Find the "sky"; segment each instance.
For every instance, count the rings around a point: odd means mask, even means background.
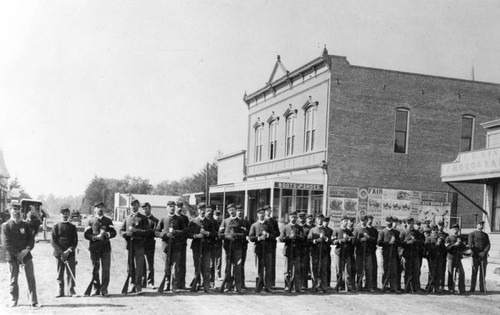
[[[176,180],[199,171],[220,152],[226,154],[246,149],[248,111],[242,96],[264,86],[270,76],[278,54],[286,68],[290,71],[320,56],[325,46],[330,54],[344,56],[355,65],[465,79],[471,79],[473,67],[476,81],[500,83],[500,1],[310,1],[270,1],[170,0],[22,1],[0,2],[0,143],[10,175],[17,178],[32,197],[51,193],[60,197],[83,194],[93,176],[122,179],[125,175],[145,177],[154,185],[164,180]]]

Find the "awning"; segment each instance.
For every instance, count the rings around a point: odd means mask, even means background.
[[[300,181],[300,182],[288,179],[278,178],[273,179],[259,180],[251,180],[242,182],[223,185],[211,186],[209,187],[210,194],[219,193],[263,189],[279,188],[288,189],[313,190],[323,190],[323,186],[322,182],[313,180],[309,181]]]
[[[488,179],[496,178],[500,178],[500,148],[492,148],[488,149],[478,150],[467,152],[461,152],[455,161],[441,164],[441,176],[442,182],[464,182],[484,184]]]

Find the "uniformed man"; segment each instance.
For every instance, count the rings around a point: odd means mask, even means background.
[[[400,242],[398,242],[398,249],[397,251],[398,255],[397,264],[396,262],[397,268],[397,288],[400,292],[402,289],[401,285],[402,275],[404,271],[404,262],[402,242],[404,239],[402,236],[404,232],[408,229],[409,225],[406,218],[402,219],[401,220],[394,216],[393,215],[392,220],[393,229],[399,232],[400,240]]]
[[[145,248],[144,250],[145,239],[150,233],[150,228],[148,219],[142,214],[139,211],[140,204],[138,200],[133,200],[131,203],[132,209],[131,214],[125,218],[120,230],[120,235],[125,239],[127,243],[126,247],[129,253],[128,256],[128,272],[132,274],[131,281],[134,285],[132,292],[134,292],[138,295],[142,295],[142,287],[144,264]]]
[[[2,243],[6,253],[6,259],[9,265],[10,277],[10,286],[9,290],[11,299],[10,303],[10,307],[17,306],[19,295],[18,277],[20,266],[24,268],[26,276],[30,301],[32,307],[37,307],[38,303],[35,278],[31,252],[35,243],[33,234],[28,223],[22,221],[21,212],[21,206],[17,203],[13,203],[10,212],[10,219],[2,224]]]
[[[222,240],[218,234],[217,234],[213,245],[211,263],[211,283],[215,283],[216,276],[219,281],[222,276],[221,272],[222,266]],[[215,229],[218,232],[222,221],[221,216],[221,211],[216,209],[213,213],[213,217],[212,221]]]
[[[204,293],[210,293],[210,259],[211,261],[213,242],[217,234],[212,222],[213,221],[205,217],[206,203],[200,203],[197,205],[198,211],[198,216],[189,222],[187,232],[189,238],[194,239],[191,243],[195,273],[193,281],[191,285],[191,291],[193,292],[197,291],[198,285],[199,282],[203,281]]]
[[[187,289],[186,286],[186,260],[187,242],[187,238],[186,231],[179,236],[179,240],[182,240],[181,246],[181,253],[180,251],[181,257],[179,267],[179,288],[183,289]],[[177,201],[175,204],[176,209],[175,214],[180,217],[183,222],[185,227],[187,228],[189,222],[189,218],[182,212],[183,208],[183,202]]]
[[[241,267],[242,283],[242,287],[243,289],[247,289],[245,282],[245,266],[247,254],[248,246],[248,236],[250,228],[251,225],[249,221],[244,218],[244,210],[242,205],[236,205],[236,216],[239,220],[241,228],[244,232],[246,237],[241,240],[242,244],[242,260]]]
[[[148,233],[144,238],[145,263],[144,265],[142,286],[150,289],[154,289],[154,281],[155,283],[154,275],[155,271],[154,266],[154,260],[156,243],[155,236],[155,231],[159,220],[151,214],[151,206],[147,201],[141,206],[148,221],[148,224],[150,229]]]
[[[437,292],[439,293],[443,292],[446,275],[447,253],[445,242],[446,238],[448,237],[448,233],[444,232],[444,225],[445,225],[443,221],[439,221],[437,227],[438,225],[438,235],[437,235],[439,242],[437,242],[438,246],[437,251],[437,275],[436,273],[438,287]]]
[[[158,224],[154,235],[162,239],[162,247],[164,254],[165,264],[164,273],[164,278],[171,281],[172,293],[178,293],[180,288],[179,284],[181,252],[183,249],[183,245],[186,227],[184,221],[180,216],[175,215],[176,209],[176,203],[170,200],[167,204],[167,216],[161,219]],[[164,287],[160,287],[159,290],[163,291]],[[166,284],[163,280],[161,284]],[[172,273],[172,269],[174,269],[173,275]]]
[[[341,226],[333,230],[332,241],[335,248],[334,250],[336,277],[336,284],[335,289],[337,292],[346,288],[346,285],[348,291],[355,291],[353,268],[354,263],[355,265],[354,256],[354,239],[352,231],[348,227],[349,216],[343,216],[341,220]]]
[[[289,214],[289,223],[283,226],[282,231],[279,238],[281,242],[285,243],[284,245],[285,265],[285,292],[288,288],[291,292],[294,287],[296,293],[303,293],[302,287],[301,270],[301,261],[303,260],[304,254],[303,244],[307,239],[302,226],[298,224],[296,211]]]
[[[311,280],[311,269],[310,264],[311,260],[310,247],[310,242],[306,239],[303,244],[304,254],[301,264],[302,264],[301,269],[302,286],[304,289],[308,289],[308,281]],[[310,231],[314,225],[313,215],[311,214],[306,215],[305,211],[304,212],[299,213],[299,223],[302,227],[306,236],[308,236]]]
[[[474,292],[476,285],[478,270],[480,279],[479,284],[480,292],[485,292],[485,281],[488,253],[491,246],[488,234],[483,232],[484,226],[484,221],[479,221],[477,224],[477,229],[469,234],[468,245],[472,252],[472,257],[473,263],[472,268],[471,283],[470,292]]]
[[[424,244],[427,256],[429,269],[429,279],[428,284],[426,287],[426,292],[432,292],[433,290],[438,293],[440,284],[441,282],[439,278],[443,276],[439,274],[438,264],[440,259],[442,259],[442,255],[439,252],[443,250],[444,244],[444,240],[440,239],[438,233],[439,231],[437,226],[434,226],[431,230],[430,234],[425,240],[425,244]]]
[[[326,283],[328,287],[328,289],[331,289],[331,267],[332,263],[331,258],[331,244],[327,247],[328,251],[329,252],[325,255],[327,260],[327,279]],[[328,231],[326,234],[331,235],[333,235],[333,229],[329,228],[330,218],[328,216],[324,218],[323,225],[324,229]]]
[[[382,281],[382,291],[386,290],[389,285],[392,292],[399,293],[400,291],[398,288],[397,279],[398,267],[397,262],[399,258],[398,255],[398,248],[400,241],[400,235],[398,231],[392,227],[393,217],[386,217],[386,227],[379,232],[378,239],[378,246],[382,247],[383,267],[384,271]]]
[[[365,286],[366,290],[372,293],[374,292],[372,280],[373,280],[372,252],[371,248],[377,243],[377,239],[371,235],[367,224],[368,220],[367,216],[361,216],[361,224],[355,228],[353,233],[355,248],[355,254],[357,281],[357,290],[360,291],[363,289],[363,278],[365,278]]]
[[[465,276],[463,266],[461,261],[463,256],[463,252],[466,248],[465,244],[462,240],[460,233],[459,234],[460,229],[458,224],[452,225],[453,233],[446,238],[445,243],[447,249],[448,283],[448,288],[451,293],[456,293],[455,288],[456,284],[455,275],[457,272],[458,276],[458,285],[459,293],[465,293]]]
[[[231,250],[233,246],[232,241],[225,239],[225,232],[227,227],[228,227],[232,220],[236,219],[236,208],[234,203],[230,203],[227,207],[228,217],[222,220],[221,224],[219,227],[218,235],[221,240],[223,240],[223,245],[225,253],[226,260],[225,269],[225,277],[224,281],[226,284],[228,289],[232,289],[232,284],[234,280],[234,274],[233,276],[234,271],[232,271],[231,254]]]
[[[273,293],[272,284],[272,269],[273,249],[275,242],[276,235],[271,221],[266,219],[265,209],[260,207],[257,211],[257,221],[251,225],[249,235],[250,241],[255,243],[254,251],[257,258],[258,266],[258,281],[256,285],[256,293],[259,293],[264,288],[266,292]]]
[[[52,229],[51,245],[53,246],[54,250],[53,255],[55,256],[57,263],[57,273],[58,293],[56,298],[63,297],[65,296],[65,281],[67,285],[69,296],[76,297],[75,287],[76,265],[76,248],[78,244],[78,236],[76,226],[69,222],[70,213],[70,209],[64,206],[60,211],[61,217],[61,221],[54,225]],[[64,274],[66,271],[66,281],[64,279]]]
[[[419,231],[417,230],[412,217],[407,218],[408,227],[401,236],[401,242],[403,250],[405,277],[405,290],[406,292],[410,291],[418,294],[421,290],[420,281],[420,273],[421,249],[424,243],[423,238]]]
[[[327,262],[326,256],[329,251],[328,247],[330,246],[331,236],[330,231],[325,229],[323,225],[324,216],[320,214],[316,216],[316,225],[309,231],[308,240],[311,245],[311,253],[313,277],[312,291],[316,292],[319,287],[324,293],[328,293],[327,276],[326,266]]]
[[[280,233],[278,221],[274,218],[273,213],[273,208],[272,208],[268,205],[267,205],[263,207],[265,211],[265,220],[269,222],[273,228],[274,232],[272,233],[277,237],[273,240],[269,240],[272,244],[272,265],[270,269],[272,275],[271,284],[273,288],[275,288],[276,276],[276,258],[277,238],[279,237],[279,233]]]
[[[110,277],[111,249],[110,239],[116,236],[116,232],[112,220],[104,215],[105,204],[101,202],[96,202],[94,205],[94,216],[88,220],[88,224],[84,232],[85,239],[89,240],[89,249],[93,266],[93,276],[92,280],[96,295],[100,294],[106,297],[109,296],[108,288]],[[100,281],[99,270],[101,267],[102,263],[102,281]]]
[[[374,219],[373,215],[369,215],[368,214],[367,219],[368,232],[375,240],[376,241],[370,244],[372,245],[366,248],[371,252],[372,262],[372,270],[373,268],[372,277],[372,286],[374,290],[378,290],[378,269],[377,252],[376,254],[377,249],[378,231],[373,225],[373,219]]]

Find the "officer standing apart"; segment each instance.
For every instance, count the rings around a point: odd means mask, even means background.
[[[264,286],[266,292],[274,293],[272,288],[273,246],[275,246],[275,238],[274,229],[271,222],[265,218],[265,211],[262,207],[257,210],[257,221],[251,225],[249,235],[250,241],[254,242],[255,244],[254,250],[258,261],[258,277],[259,281],[256,285],[256,293],[259,293]]]
[[[52,231],[51,244],[54,249],[53,255],[55,256],[57,263],[57,272],[58,294],[56,298],[65,296],[65,288],[64,274],[66,270],[66,280],[69,296],[76,297],[75,288],[75,282],[73,278],[76,274],[76,248],[78,244],[78,236],[76,226],[69,222],[70,211],[69,208],[62,208],[60,211],[61,217],[61,221],[53,226]]]
[[[470,292],[474,292],[476,285],[478,271],[479,269],[479,274],[480,280],[479,284],[480,292],[485,292],[485,279],[488,253],[491,246],[488,234],[483,232],[484,226],[484,221],[477,222],[477,229],[469,235],[468,244],[472,252],[473,264],[472,268],[471,283]]]
[[[180,255],[179,272],[178,287],[181,289],[186,289],[186,261],[187,241],[187,237],[185,229],[181,234],[177,235],[180,246],[181,244]],[[186,229],[189,223],[189,218],[181,212],[183,208],[183,203],[178,200],[175,204],[175,213],[183,222]]]
[[[144,238],[144,242],[145,260],[147,263],[147,267],[144,263],[142,286],[154,289],[154,274],[155,272],[154,265],[155,243],[156,245],[155,236],[155,230],[159,220],[151,214],[151,205],[147,202],[142,205],[143,210],[147,219],[150,230]],[[148,274],[146,269],[150,269]]]
[[[2,224],[2,238],[3,246],[6,252],[6,259],[9,265],[10,277],[10,293],[11,299],[10,306],[13,307],[17,306],[19,295],[18,279],[20,266],[24,266],[32,308],[38,306],[36,287],[31,251],[35,245],[34,236],[28,224],[22,220],[21,216],[20,205],[14,202],[10,211],[10,219],[6,222]]]
[[[111,249],[110,239],[116,236],[116,232],[112,220],[104,215],[104,203],[100,202],[96,202],[94,205],[94,217],[88,220],[88,224],[84,232],[85,239],[89,240],[89,249],[93,266],[93,285],[96,290],[94,295],[98,295],[101,294],[106,297],[109,296],[108,288],[110,277]],[[102,264],[102,281],[100,281],[99,271],[101,262]]]
[[[198,209],[198,216],[190,221],[187,229],[188,233],[188,237],[193,239],[191,243],[191,247],[193,255],[193,261],[195,269],[195,274],[191,289],[192,292],[196,291],[198,282],[203,278],[203,287],[205,293],[210,293],[210,265],[212,246],[213,241],[216,236],[216,231],[211,220],[205,217],[206,203],[199,203],[197,207]]]

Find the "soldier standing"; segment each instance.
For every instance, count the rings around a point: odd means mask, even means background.
[[[155,245],[156,245],[155,234],[155,230],[159,220],[151,214],[151,205],[147,202],[142,205],[146,217],[148,221],[148,224],[150,229],[144,239],[145,262],[143,272],[143,279],[142,283],[143,287],[147,287],[154,290],[154,275],[155,271],[154,267]],[[148,268],[149,272],[146,272]]]
[[[404,261],[405,278],[405,291],[409,290],[415,293],[419,293],[421,291],[420,280],[420,274],[421,250],[424,242],[420,233],[415,227],[413,219],[412,217],[407,218],[408,229],[404,231],[401,237]]]
[[[89,240],[89,249],[93,266],[93,286],[96,290],[94,295],[98,295],[100,294],[106,297],[109,296],[108,288],[110,277],[111,249],[110,239],[116,236],[116,231],[110,218],[106,217],[104,213],[105,204],[101,202],[96,202],[94,205],[94,217],[88,220],[88,224],[84,232],[85,239]],[[102,263],[102,281],[100,281],[99,270]]]
[[[331,257],[331,247],[329,244],[327,248],[329,252],[325,255],[325,259],[327,259],[327,285],[328,289],[331,289],[331,264],[332,266]],[[325,234],[332,235],[333,235],[333,230],[329,227],[330,217],[325,217],[323,222],[323,226],[325,230],[329,231]]]
[[[270,242],[272,246],[272,266],[270,267],[271,275],[272,273],[271,280],[271,285],[273,289],[275,287],[276,271],[276,254],[277,242],[276,238],[279,237],[280,232],[279,229],[279,225],[277,221],[273,216],[273,207],[272,209],[269,205],[265,205],[267,206],[264,206],[265,214],[265,220],[269,222],[273,229],[273,234],[277,237],[271,240],[267,241]]]
[[[187,237],[185,231],[179,237],[179,242],[180,240],[182,245],[180,254],[181,254],[180,258],[179,271],[179,288],[186,289],[186,280],[185,282],[186,274],[186,261],[187,241]],[[189,219],[186,215],[182,213],[183,203],[178,200],[175,204],[176,209],[175,213],[183,222],[185,227],[187,227],[189,223]]]
[[[231,261],[231,255],[232,243],[229,239],[225,239],[225,231],[228,226],[233,219],[236,219],[236,209],[234,204],[230,203],[227,207],[228,217],[222,220],[218,233],[219,239],[223,240],[223,245],[225,253],[226,262],[225,267],[225,281],[227,285],[228,289],[231,289],[234,275],[232,275],[231,270],[232,266]]]
[[[378,231],[373,225],[373,219],[374,219],[373,215],[368,215],[367,218],[368,234],[376,240],[370,244],[372,245],[367,248],[371,253],[372,261],[372,286],[374,290],[378,290],[377,284],[378,282],[378,271],[377,252],[376,254],[377,249]]]
[[[437,285],[438,287],[437,292],[439,293],[443,292],[446,274],[447,255],[447,251],[445,243],[446,238],[449,236],[448,233],[444,232],[444,222],[439,220],[438,225],[438,240],[437,244],[439,244],[437,248],[437,274],[436,274],[438,282]]]
[[[473,264],[472,268],[471,283],[470,292],[474,292],[476,285],[478,271],[479,269],[479,274],[480,280],[479,284],[480,292],[485,292],[485,281],[488,253],[491,246],[488,234],[483,232],[484,226],[484,221],[477,222],[477,229],[469,235],[468,244],[472,252]]]
[[[6,222],[2,224],[2,243],[6,253],[6,259],[9,265],[10,277],[10,294],[11,298],[10,307],[17,306],[19,295],[18,277],[20,266],[23,266],[26,275],[29,295],[31,300],[30,302],[32,307],[37,307],[38,303],[35,278],[31,252],[35,243],[33,234],[28,223],[22,221],[20,205],[14,202],[10,211],[10,219]]]
[[[179,292],[180,264],[181,256],[181,252],[183,248],[184,236],[186,227],[183,220],[179,216],[175,215],[176,205],[174,201],[169,201],[167,204],[168,215],[160,220],[155,231],[155,236],[162,239],[162,248],[164,253],[165,265],[164,269],[165,273],[164,277],[169,279],[172,283],[172,292],[175,293]],[[160,287],[159,290],[163,291],[164,287]],[[174,273],[171,272],[172,268],[174,269]],[[163,280],[161,284],[165,284]]]
[[[222,277],[221,273],[222,265],[222,240],[217,233],[213,246],[211,262],[211,282],[214,283],[216,276],[219,281]],[[221,225],[221,211],[216,209],[213,213],[213,220],[212,220],[215,230],[218,231]]]
[[[247,289],[246,285],[245,284],[245,266],[247,254],[248,246],[248,241],[247,237],[251,226],[250,222],[244,218],[243,214],[244,210],[242,206],[237,204],[236,209],[236,216],[239,220],[241,229],[242,229],[245,234],[245,238],[241,239],[242,245],[242,262],[241,267],[242,283],[242,287],[243,289]]]
[[[352,272],[354,263],[354,239],[352,231],[348,227],[349,218],[347,216],[343,216],[341,222],[341,226],[333,231],[332,242],[335,247],[334,253],[335,257],[336,275],[336,283],[335,290],[339,291],[347,286],[348,291],[355,291],[354,280],[354,275]]]
[[[53,246],[54,250],[53,255],[55,256],[57,263],[57,272],[58,294],[55,298],[64,297],[65,295],[65,288],[64,274],[66,270],[66,280],[69,296],[76,297],[74,276],[76,276],[76,248],[78,244],[78,236],[76,226],[69,222],[70,211],[68,207],[63,207],[60,211],[61,217],[61,221],[54,225],[52,229],[51,245]]]
[[[360,291],[363,289],[363,276],[366,282],[365,285],[366,290],[372,293],[374,292],[372,280],[373,280],[372,251],[373,244],[376,244],[377,239],[371,235],[367,224],[368,220],[367,216],[361,216],[361,224],[355,228],[353,235],[355,244],[356,260],[357,286],[357,290]]]
[[[399,232],[392,225],[393,217],[386,217],[386,227],[379,232],[378,239],[378,244],[382,249],[383,263],[383,267],[384,271],[382,281],[382,291],[384,291],[389,284],[392,292],[399,293],[400,291],[398,287],[397,280],[398,267],[397,263],[399,259],[398,254],[398,248],[400,241],[400,237]]]
[[[463,266],[461,261],[463,256],[463,252],[466,248],[466,246],[462,240],[459,231],[459,225],[457,224],[452,225],[453,233],[446,238],[445,243],[448,252],[447,256],[448,266],[448,288],[451,293],[455,293],[455,286],[457,285],[455,282],[455,273],[458,273],[458,285],[459,293],[465,293],[465,276]]]
[[[303,258],[301,261],[302,266],[301,267],[301,278],[303,283],[302,286],[304,289],[308,289],[308,282],[311,278],[311,270],[310,263],[311,259],[310,250],[310,242],[306,239],[302,245],[304,252]],[[313,218],[312,214],[307,215],[304,211],[299,214],[299,223],[302,227],[304,231],[304,235],[308,236],[310,231],[313,226]]]
[[[273,249],[275,245],[275,232],[271,221],[265,219],[265,212],[264,208],[259,208],[257,211],[257,216],[258,220],[250,226],[249,239],[256,244],[255,245],[254,251],[256,255],[258,263],[258,281],[256,285],[256,293],[259,293],[264,287],[266,292],[273,293],[272,285]]]
[[[439,274],[439,260],[442,259],[442,254],[440,253],[443,249],[444,244],[444,240],[440,238],[438,233],[439,231],[437,226],[434,226],[431,230],[430,234],[425,240],[425,244],[424,244],[427,255],[429,271],[429,279],[428,284],[425,291],[430,292],[434,291],[438,292],[441,281],[440,278],[443,275]]]
[[[297,223],[297,216],[296,212],[291,212],[289,215],[289,223],[282,227],[282,231],[279,238],[280,242],[284,242],[285,269],[285,292],[287,289],[291,292],[294,286],[296,293],[303,293],[302,287],[301,270],[301,261],[303,258],[303,245],[307,238],[307,237],[304,233],[303,227]]]
[[[311,253],[314,281],[313,279],[312,291],[316,292],[319,287],[325,294],[328,290],[327,279],[327,260],[326,256],[329,251],[330,242],[332,236],[329,230],[326,230],[323,225],[324,216],[320,213],[316,218],[316,225],[309,231],[308,238],[311,245]]]

